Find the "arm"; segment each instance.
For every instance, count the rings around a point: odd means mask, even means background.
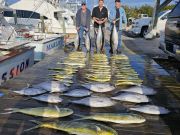
[[[111,10],[109,16],[109,22],[112,23],[113,23],[116,18],[114,14],[113,10]]]
[[[76,14],[76,29],[79,30],[80,24],[79,13],[79,9]]]
[[[106,11],[105,18],[102,20],[102,24],[103,23],[107,22],[108,18],[108,11],[106,7]]]
[[[96,19],[96,10],[95,12],[96,8],[94,8],[92,14],[93,21],[99,24],[99,20],[100,21],[97,17]]]
[[[91,30],[90,29],[91,17],[91,12],[92,11],[88,10],[88,14],[87,21],[88,19],[86,26],[88,30],[87,31]]]
[[[123,17],[123,21],[125,25],[126,28],[127,26],[127,19],[125,9],[124,11],[123,14],[124,12]]]

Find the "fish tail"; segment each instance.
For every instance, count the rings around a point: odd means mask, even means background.
[[[35,129],[40,128],[42,123],[38,121],[34,120],[30,120],[31,122],[37,124],[37,125],[31,128],[25,130],[22,132],[27,132]]]
[[[81,118],[85,118],[84,117],[83,115],[75,114],[73,115]]]
[[[36,126],[25,130],[22,132],[27,132],[32,130],[40,128],[40,125],[38,125]]]
[[[40,121],[34,120],[30,120],[30,122],[34,123],[39,125],[42,124]]]
[[[86,120],[90,118],[88,117],[86,117],[82,115],[74,114],[76,116],[81,118],[79,118],[72,121],[75,121]]]
[[[5,115],[6,114],[10,114],[18,112],[20,110],[17,108],[8,108],[6,109],[5,110],[5,111],[9,111],[10,112],[0,113],[0,114]]]

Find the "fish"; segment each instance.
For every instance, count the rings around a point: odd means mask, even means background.
[[[56,64],[64,65],[75,66],[84,67],[85,65],[85,63],[75,62],[67,62],[65,63],[58,63]]]
[[[137,83],[139,82],[126,81],[127,82],[119,82],[115,83],[115,86],[127,85],[130,86],[139,86],[143,84],[141,82]]]
[[[144,86],[136,86],[126,89],[122,89],[121,91],[125,92],[129,92],[141,94],[150,96],[151,95],[155,95],[157,93],[154,89]]]
[[[73,97],[79,97],[77,98],[89,96],[93,93],[88,90],[82,89],[75,89],[71,91],[63,94],[61,95]]]
[[[36,88],[24,88],[24,89],[17,91],[13,91],[14,93],[27,96],[34,96],[46,93],[47,91],[42,89]]]
[[[77,119],[78,120],[84,120],[88,119],[93,120],[105,122],[109,122],[119,124],[129,124],[142,123],[146,121],[146,119],[140,115],[135,114],[131,113],[97,113],[93,114],[89,116],[79,116],[83,118]]]
[[[92,107],[98,108],[109,107],[113,106],[117,103],[113,101],[109,98],[105,97],[92,96],[90,97],[84,98],[79,100],[71,101],[71,103],[73,103],[87,106]]]
[[[29,108],[22,109],[16,108],[9,108],[4,110],[8,111],[10,112],[0,113],[3,114],[19,113],[20,113],[28,115],[41,117],[50,118],[56,118],[65,117],[70,115],[73,114],[73,110],[72,110],[68,108],[58,108],[57,106],[55,107],[45,107]]]
[[[79,49],[78,48],[79,44],[79,34],[77,32],[76,37],[74,42],[75,50]]]
[[[79,122],[62,121],[58,122],[41,122],[33,120],[34,121],[30,121],[38,124],[38,125],[32,128],[25,130],[26,132],[29,131],[39,128],[46,128],[53,129],[66,132],[70,134],[79,135],[118,135],[117,131],[116,131],[110,127],[101,124],[95,123]]]
[[[40,88],[52,93],[57,92],[63,92],[67,91],[67,87],[64,86],[64,84],[59,83],[56,81],[51,81],[49,82],[48,80],[47,82],[43,82],[39,84],[35,85],[32,86],[35,88]]]
[[[112,48],[113,54],[117,51],[118,45],[118,33],[115,25],[114,24],[113,31],[111,39],[112,37]]]
[[[95,82],[105,83],[110,81],[110,78],[102,78],[104,79],[100,78],[89,77],[85,77],[89,80]]]
[[[96,83],[98,84],[94,83],[96,84],[83,84],[82,86],[94,92],[98,92],[101,93],[113,91],[115,88],[115,87],[109,84],[100,84]]]
[[[97,52],[99,53],[102,48],[103,42],[103,38],[102,40],[103,37],[101,25],[99,25],[97,36],[96,42]]]
[[[31,98],[36,100],[45,102],[50,103],[60,103],[64,100],[63,99],[56,95],[48,94],[44,94],[42,95],[33,97]]]
[[[170,112],[169,110],[165,108],[160,106],[150,105],[145,105],[141,106],[138,106],[130,108],[130,110],[139,112],[149,114],[158,115],[171,113]]]
[[[85,41],[85,45],[88,52],[90,51],[91,43],[90,39],[89,34],[86,34]]]
[[[133,93],[123,93],[119,95],[114,97],[111,97],[111,99],[121,101],[123,101],[135,103],[145,103],[150,102],[150,100],[146,95],[142,95]]]
[[[126,55],[122,54],[120,55],[115,55],[110,58],[113,60],[128,60],[129,59]]]

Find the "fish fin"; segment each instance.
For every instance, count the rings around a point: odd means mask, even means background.
[[[26,85],[27,87],[25,88],[29,88],[33,86],[32,85],[28,83]]]
[[[0,113],[2,115],[11,114],[15,112],[13,111],[9,111],[11,112]]]
[[[97,133],[100,132],[101,132],[101,128],[95,125]]]
[[[29,120],[30,122],[40,125],[42,123],[36,120]]]
[[[38,128],[41,126],[39,125],[36,126],[25,130],[22,132],[27,132]]]
[[[60,112],[59,108],[56,104],[55,106],[56,110],[59,112]]]
[[[4,115],[7,114],[11,114],[17,112],[18,112],[18,108],[8,108],[3,110],[8,111],[10,112],[0,113],[0,114]]]

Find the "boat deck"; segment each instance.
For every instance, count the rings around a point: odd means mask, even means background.
[[[179,127],[180,123],[180,114],[179,116],[180,108],[180,94],[179,90],[180,88],[180,84],[176,83],[174,79],[169,76],[164,70],[151,59],[149,59],[144,56],[142,57],[138,55],[131,52],[126,48],[124,48],[124,52],[129,56],[132,67],[139,73],[141,79],[143,79],[145,84],[154,88],[158,92],[157,95],[150,97],[152,100],[151,104],[160,105],[166,107],[172,111],[169,115],[159,116],[141,114],[148,120],[145,123],[141,124],[124,125],[116,124],[111,124],[103,123],[113,128],[117,131],[119,135],[180,135],[180,129]],[[0,98],[0,112],[4,112],[4,108],[25,108],[32,107],[53,106],[53,105],[40,102],[31,99],[27,101],[28,97],[17,96],[10,91],[15,90],[19,90],[27,86],[27,84],[37,84],[48,80],[48,74],[53,73],[50,71],[48,71],[48,68],[52,68],[57,66],[56,64],[62,57],[66,55],[62,49],[52,55],[47,57],[42,61],[38,63],[31,68],[28,69],[23,73],[19,76],[7,82],[0,87],[1,92],[5,93],[5,96]],[[28,120],[38,120],[42,121],[47,119],[37,118],[17,113],[13,113],[15,114],[0,115],[0,134],[3,135],[69,135],[66,133],[54,130],[41,128],[27,132],[23,132],[23,130],[36,126]],[[69,98],[62,97],[64,98],[64,102],[57,105],[60,107],[68,107],[74,110],[76,114],[87,114],[95,112],[114,112],[118,113],[127,111],[126,107],[133,106],[134,104],[119,102],[116,106],[108,108],[101,109],[97,109],[76,105],[68,103]],[[60,119],[58,120],[71,120],[78,117],[72,116]],[[76,82],[75,85],[70,89],[76,88]],[[110,94],[107,93],[107,97],[108,96],[112,95]]]

